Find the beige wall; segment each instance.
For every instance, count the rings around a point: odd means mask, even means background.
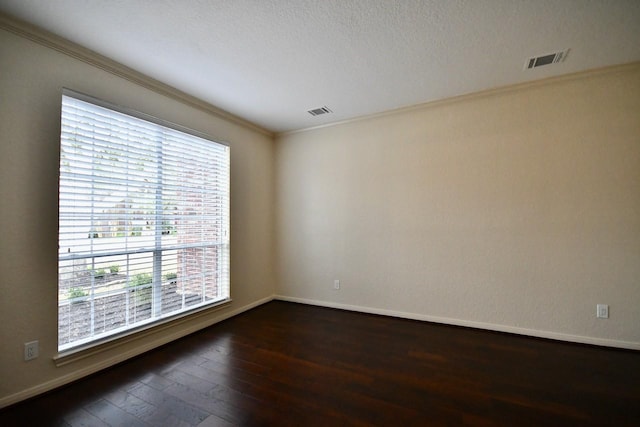
[[[196,109],[51,49],[0,29],[0,216],[2,220],[0,239],[0,394],[0,407],[60,384],[207,324],[272,296],[274,292],[273,269],[273,138]],[[227,308],[93,357],[58,368],[52,359],[57,350],[57,189],[61,87],[66,87],[156,116],[205,133],[231,145],[232,229],[231,243],[232,259],[231,283],[233,303]],[[23,342],[40,340],[40,358],[27,362],[23,361]]]
[[[640,348],[640,64],[476,95],[359,121],[280,136],[276,142],[276,190],[277,292],[287,299],[577,341]],[[610,319],[596,319],[596,303],[610,304]],[[334,278],[341,280],[341,291],[332,290]]]
[[[640,348],[640,76],[640,64],[475,96],[355,122],[279,136],[274,144],[272,137],[182,103],[42,45],[0,29],[0,216],[3,220],[0,253],[0,407],[54,387],[270,299],[274,293],[293,300],[581,341]],[[190,127],[232,145],[232,303],[229,307],[59,368],[52,359],[56,352],[57,286],[57,181],[61,87],[66,87]],[[40,358],[23,362],[23,342],[40,340]],[[611,305],[611,319],[595,319],[595,303]],[[332,291],[333,279],[341,279],[342,290]]]

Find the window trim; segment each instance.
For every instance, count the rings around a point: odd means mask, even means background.
[[[63,366],[96,354],[102,353],[130,342],[154,335],[160,332],[187,322],[190,322],[226,307],[232,303],[232,294],[230,260],[229,259],[228,282],[228,292],[226,298],[210,303],[197,305],[180,312],[154,318],[148,321],[124,330],[88,341],[79,340],[78,344],[59,350],[59,344],[56,338],[56,345],[58,351],[54,355],[53,359],[57,367]],[[63,87],[61,95],[66,96],[123,114],[202,139],[230,148],[230,143],[215,139],[205,133],[126,107],[103,100],[68,88]],[[229,191],[228,229],[229,233],[231,228],[231,193]],[[181,249],[192,245],[177,245],[174,249]],[[230,257],[230,239],[227,243]],[[110,254],[96,254],[99,256],[114,255]],[[60,300],[56,298],[56,308]],[[57,326],[60,318],[56,318]],[[58,263],[61,258],[58,254]],[[148,253],[148,248],[143,250]],[[130,250],[125,253],[132,253]],[[229,171],[229,181],[231,176]]]
[[[228,307],[233,301],[230,296],[228,299],[209,305],[197,307],[191,310],[156,320],[156,321],[130,329],[114,335],[100,339],[92,341],[83,345],[79,345],[56,353],[53,358],[56,367],[61,367],[111,350],[131,342],[155,335],[169,329],[191,321],[193,321]],[[172,337],[168,342],[175,340],[194,332],[190,330],[176,337]],[[155,344],[142,351],[147,351],[159,346]],[[136,352],[137,355],[142,352]]]

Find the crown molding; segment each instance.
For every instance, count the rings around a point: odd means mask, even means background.
[[[274,137],[278,138],[300,133],[354,123],[421,110],[482,98],[493,96],[505,93],[523,90],[530,88],[540,87],[560,82],[571,81],[603,75],[621,72],[640,68],[640,61],[603,67],[535,80],[503,86],[457,96],[404,107],[330,123],[304,128],[276,133]]]
[[[274,136],[273,132],[197,98],[161,82],[93,51],[17,18],[0,12],[0,28],[14,34],[83,62],[145,88],[199,110],[251,130],[270,137]]]

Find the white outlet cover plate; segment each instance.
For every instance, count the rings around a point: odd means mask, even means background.
[[[597,304],[597,317],[600,318],[609,318],[609,306],[605,304]]]
[[[31,360],[37,358],[39,355],[39,344],[37,340],[35,341],[28,342],[24,344],[24,357],[25,361]]]

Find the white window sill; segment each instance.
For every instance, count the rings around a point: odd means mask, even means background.
[[[229,298],[216,304],[199,307],[191,311],[162,319],[153,322],[127,331],[62,351],[57,353],[53,358],[54,362],[57,367],[61,367],[108,351],[133,341],[157,334],[163,331],[204,316],[228,306],[233,301]]]

